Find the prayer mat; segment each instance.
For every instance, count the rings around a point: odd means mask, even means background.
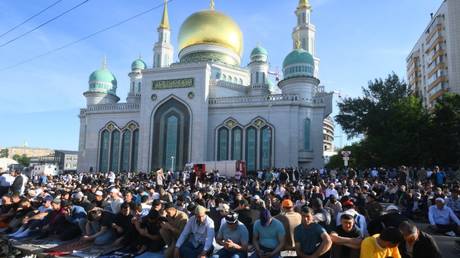
[[[68,252],[72,252],[76,250],[83,250],[88,248],[92,246],[94,244],[90,241],[81,240],[77,240],[71,242],[62,244],[57,246],[56,247],[45,250],[45,252]]]

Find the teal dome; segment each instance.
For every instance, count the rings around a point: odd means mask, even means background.
[[[260,46],[257,46],[257,47],[253,49],[251,53],[251,57],[257,55],[263,55],[268,56],[268,53],[266,49]]]
[[[250,55],[251,60],[254,61],[259,61],[266,62],[268,58],[268,51],[264,48],[260,46],[257,46],[257,47],[253,49]]]
[[[116,95],[117,81],[115,77],[112,72],[111,72],[106,68],[102,68],[93,72],[89,77],[89,90],[94,92],[98,92],[103,93]]]
[[[295,77],[300,76],[313,76],[314,68],[314,59],[312,55],[308,52],[302,49],[296,49],[289,53],[286,57],[283,62],[283,73],[285,78]]]
[[[131,69],[134,70],[138,69],[142,70],[147,68],[147,66],[145,62],[140,58],[136,59],[131,65]]]
[[[302,49],[296,49],[287,55],[283,62],[283,67],[285,67],[290,65],[302,63],[303,64],[307,64],[314,65],[314,60],[312,55],[308,52]]]

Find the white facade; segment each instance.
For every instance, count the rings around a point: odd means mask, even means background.
[[[166,65],[162,62],[154,62],[153,68],[137,69],[134,63],[130,74],[131,84],[126,103],[120,103],[116,100],[103,104],[95,104],[90,94],[86,93],[88,106],[80,111],[80,131],[78,171],[151,171],[161,167],[169,169],[174,161],[174,167],[180,169],[188,162],[219,160],[245,160],[249,171],[274,167],[320,167],[324,166],[323,147],[323,121],[332,111],[332,94],[324,92],[324,87],[319,87],[320,82],[317,76],[319,69],[316,65],[312,76],[292,76],[279,82],[278,86],[282,94],[273,94],[268,77],[268,62],[257,54],[251,55],[251,63],[246,67],[227,63],[209,57],[216,53],[225,55],[235,61],[239,58],[233,52],[216,45],[201,44],[188,47],[179,51],[180,62]],[[165,52],[161,49],[164,33],[170,34],[169,29],[162,25],[159,31],[159,42],[154,49],[154,55]],[[197,50],[201,59],[197,61],[191,61],[187,58],[196,54]],[[162,24],[166,23],[163,14]]]
[[[432,108],[438,99],[446,92],[452,92],[460,94],[460,1],[456,0],[444,0],[437,12],[431,15],[430,22],[411,52],[407,59],[407,74],[409,86],[413,92],[421,98],[425,107]]]

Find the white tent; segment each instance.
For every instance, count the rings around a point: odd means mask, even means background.
[[[8,170],[8,166],[12,164],[18,164],[18,162],[12,159],[8,158],[0,158],[0,172],[3,172]]]

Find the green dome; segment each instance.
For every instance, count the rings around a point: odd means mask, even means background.
[[[145,62],[140,58],[139,58],[134,61],[133,62],[131,66],[131,69],[134,70],[138,69],[142,70],[147,68],[147,66]]]
[[[260,46],[257,46],[257,47],[253,49],[250,55],[251,61],[254,61],[267,62],[268,57],[268,53],[266,49]]]
[[[295,49],[285,57],[283,64],[283,67],[286,67],[290,65],[297,64],[307,64],[314,65],[314,60],[312,55],[308,52],[302,49]]]
[[[251,57],[257,55],[263,55],[268,56],[268,53],[266,49],[260,46],[257,46],[257,47],[253,49],[251,53]]]
[[[312,55],[308,52],[302,49],[296,49],[289,53],[286,57],[283,62],[283,73],[285,78],[295,77],[300,76],[313,76],[314,68],[314,59]]]
[[[116,94],[117,82],[116,78],[115,77],[112,72],[111,72],[106,68],[102,68],[93,72],[89,77],[89,90],[95,92],[99,92],[109,94]]]

